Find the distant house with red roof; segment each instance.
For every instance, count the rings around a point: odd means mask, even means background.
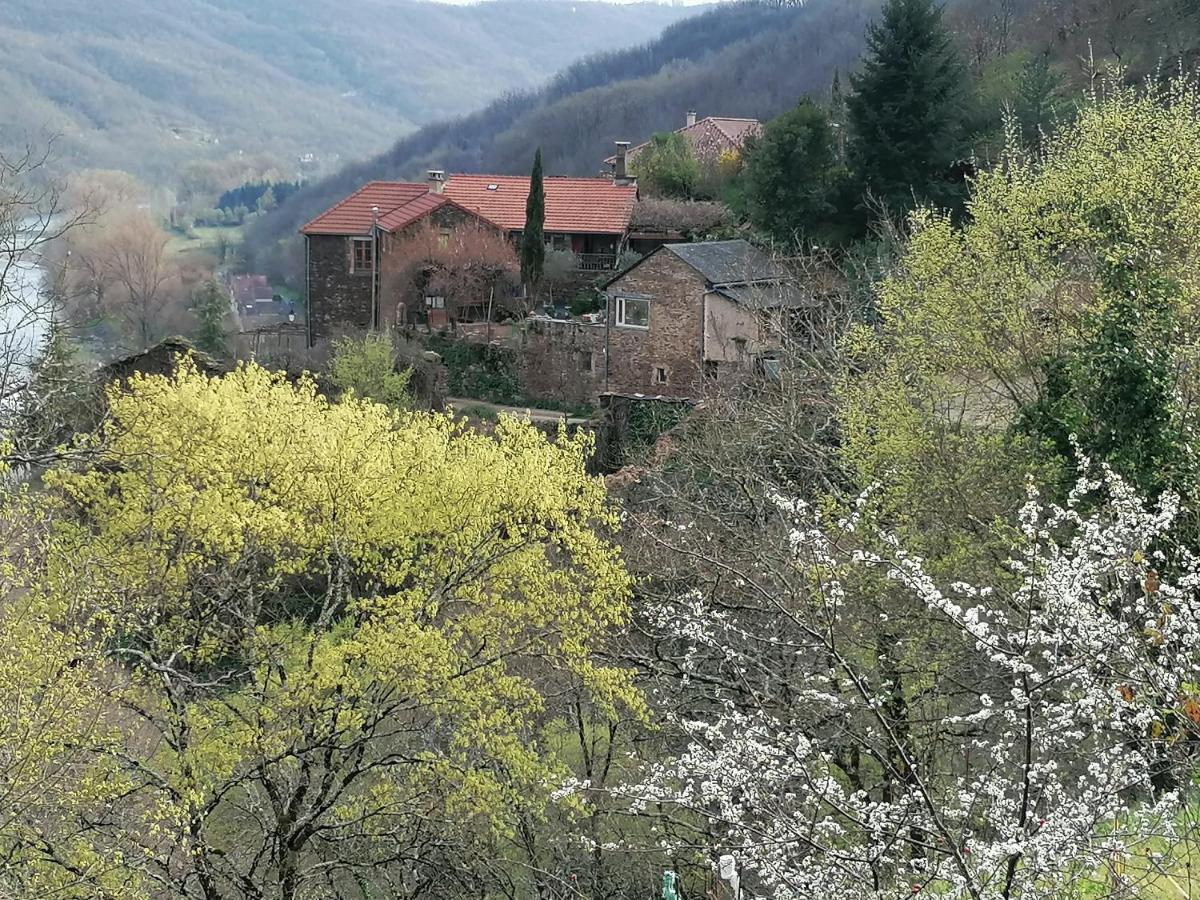
[[[689,110],[683,127],[676,129],[675,133],[682,135],[689,144],[696,159],[701,162],[715,163],[720,160],[723,154],[735,154],[740,155],[748,138],[760,134],[762,129],[761,123],[758,119],[710,116],[698,120],[695,110]],[[625,152],[626,164],[630,171],[636,171],[636,159],[651,143],[647,141],[628,148]],[[618,170],[619,154],[605,160],[606,165],[613,171]]]
[[[432,228],[446,240],[466,227],[496,230],[515,242],[525,227],[525,207],[531,182],[528,176],[451,175],[431,170],[427,182],[370,182],[312,220],[301,229],[306,241],[307,321],[310,343],[341,330],[378,327],[403,298],[387,297],[389,260],[404,258],[405,243]],[[544,181],[546,199],[544,232],[549,246],[574,252],[581,270],[614,270],[625,240],[637,195],[636,186],[602,178],[574,178],[546,177]]]

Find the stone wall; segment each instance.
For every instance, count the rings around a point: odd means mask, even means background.
[[[608,378],[605,390],[617,393],[686,398],[701,396],[703,385],[703,303],[705,284],[703,277],[672,253],[661,250],[631,269],[608,288],[609,301]],[[650,298],[649,327],[644,329],[616,325],[617,305],[615,299],[624,293]],[[657,381],[655,372],[661,368],[666,376],[666,382]]]
[[[468,222],[479,220],[468,212],[446,204],[399,232],[382,236],[376,290],[377,321],[372,323],[372,273],[351,273],[350,266],[352,237],[337,235],[308,235],[309,339],[314,343],[342,332],[401,324],[414,313],[419,320],[425,316],[423,297],[412,295],[402,269],[411,258],[400,252],[403,244],[429,229],[454,231]]]
[[[523,392],[530,400],[581,405],[594,403],[604,389],[605,361],[605,329],[603,324],[590,324],[578,322],[536,319],[527,322],[521,330],[518,348],[520,361],[519,376]]]
[[[307,239],[308,247],[308,289],[307,308],[309,340],[313,344],[346,330],[364,330],[372,327],[372,293],[373,277],[371,273],[350,273],[351,237],[336,235],[308,235]]]

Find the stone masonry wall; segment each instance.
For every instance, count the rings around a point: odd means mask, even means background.
[[[524,325],[520,335],[519,356],[520,362],[519,377],[523,391],[530,400],[584,405],[594,403],[604,388],[605,327],[601,324],[589,324],[573,321],[533,320]]]
[[[701,395],[703,372],[703,302],[705,283],[702,276],[669,251],[660,251],[632,269],[609,287],[608,383],[606,390],[618,393],[693,399]],[[623,292],[650,297],[649,327],[644,330],[616,325],[616,299]],[[667,383],[655,382],[656,368],[666,369]]]
[[[308,275],[309,293],[307,310],[310,342],[315,343],[347,330],[364,330],[372,326],[372,277],[371,273],[351,274],[350,269],[351,237],[346,236],[323,235],[309,235],[308,240]]]

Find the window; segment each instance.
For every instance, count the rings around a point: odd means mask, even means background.
[[[440,230],[438,237],[438,244],[440,248],[444,248],[448,247],[451,235],[450,229],[444,228]]]
[[[444,309],[445,305],[445,298],[442,296],[425,296],[425,304],[428,309]]]
[[[668,370],[664,367],[656,367],[654,369],[654,375],[653,380],[656,385],[664,385],[668,383]]]
[[[594,354],[590,351],[580,351],[578,354],[580,371],[589,374],[594,372]]]
[[[649,301],[645,299],[618,297],[616,303],[616,325],[623,327],[648,328],[649,310]]]
[[[352,242],[352,273],[367,274],[374,270],[374,240],[370,238],[354,238]]]

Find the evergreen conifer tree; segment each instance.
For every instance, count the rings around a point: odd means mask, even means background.
[[[966,71],[942,19],[942,10],[931,0],[887,0],[880,20],[868,28],[866,58],[861,72],[851,78],[854,92],[847,102],[851,138],[849,152],[854,172],[873,196],[883,201],[892,214],[910,209],[917,202],[927,202],[942,207],[955,207],[963,198],[962,172],[965,153]]]
[[[229,300],[224,290],[217,281],[210,279],[199,288],[193,298],[193,311],[197,318],[199,326],[196,338],[196,346],[209,353],[222,355],[227,353],[225,330],[225,319],[229,309]]]
[[[827,113],[806,97],[793,109],[768,122],[760,135],[752,138],[748,145],[742,183],[745,210],[754,225],[785,245],[791,245],[802,236],[825,242],[836,242],[841,235],[838,223],[837,193],[845,172],[836,157],[836,137]]]
[[[525,226],[522,234],[520,248],[521,278],[528,287],[535,287],[542,277],[545,260],[545,240],[544,236],[545,202],[542,156],[541,149],[537,148],[531,174],[530,189],[527,200]]]
[[[87,377],[76,357],[76,351],[57,315],[49,321],[40,355],[30,364],[27,390],[22,393],[17,424],[12,434],[16,451],[28,458],[51,452],[54,448],[66,443],[77,430],[88,428],[93,424],[90,407],[93,399]]]

